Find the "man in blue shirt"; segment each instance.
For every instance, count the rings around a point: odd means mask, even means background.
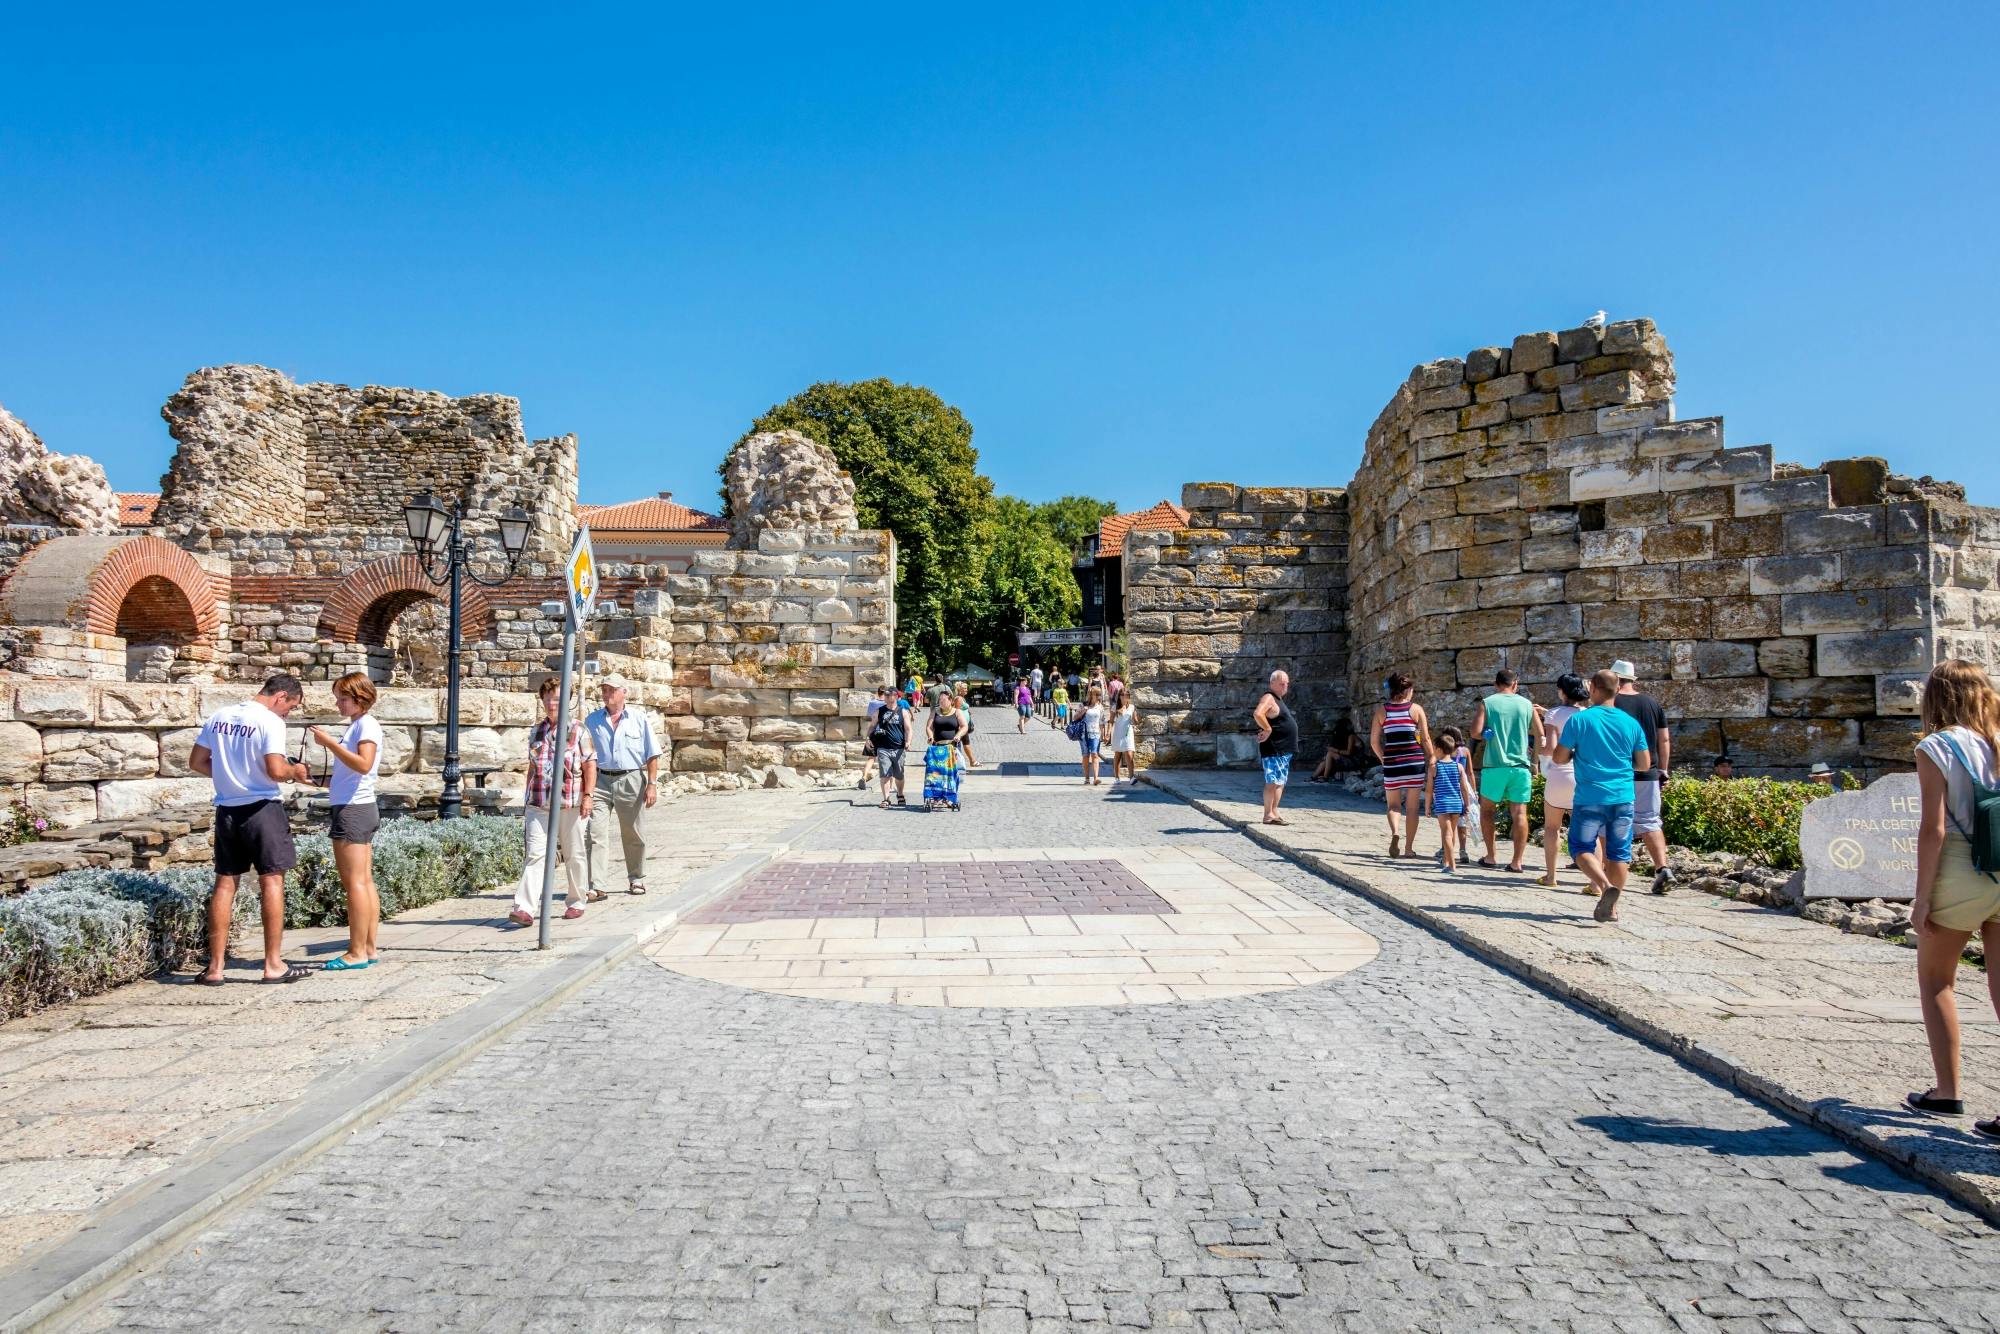
[[[1617,900],[1625,885],[1632,856],[1636,770],[1650,769],[1650,743],[1639,723],[1614,705],[1620,685],[1618,677],[1609,670],[1596,673],[1589,682],[1591,706],[1568,718],[1554,752],[1555,762],[1573,764],[1575,785],[1568,840],[1576,862],[1600,895],[1593,915],[1599,922],[1617,921]]]
[[[598,767],[597,793],[615,814],[621,838],[629,892],[639,896],[647,892],[644,880],[647,850],[641,827],[642,812],[657,802],[657,774],[662,749],[648,717],[626,706],[629,684],[622,676],[614,674],[601,678],[603,705],[584,719],[585,730],[594,745]],[[610,832],[601,813],[586,824],[586,842],[590,849],[591,901],[604,899],[608,875]]]

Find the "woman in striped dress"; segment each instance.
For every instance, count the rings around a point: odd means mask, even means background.
[[[1371,733],[1371,746],[1382,767],[1390,837],[1390,856],[1415,857],[1414,843],[1431,777],[1432,744],[1425,710],[1414,702],[1414,681],[1399,671],[1385,681],[1386,702],[1377,709]]]

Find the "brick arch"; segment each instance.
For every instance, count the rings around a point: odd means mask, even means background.
[[[109,551],[90,574],[80,607],[83,628],[94,634],[117,635],[128,598],[137,588],[144,600],[171,603],[176,592],[184,602],[196,638],[213,637],[222,622],[220,601],[209,573],[185,551],[159,538],[141,535],[119,543]]]
[[[345,575],[326,598],[317,628],[322,637],[343,642],[384,643],[389,625],[408,607],[427,598],[443,598],[446,592],[427,578],[416,556],[406,554],[377,559]],[[496,633],[496,618],[490,601],[481,587],[467,581],[461,592],[464,635],[468,641],[492,640]]]

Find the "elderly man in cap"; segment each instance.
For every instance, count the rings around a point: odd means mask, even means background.
[[[611,674],[600,679],[603,704],[584,719],[584,727],[594,746],[598,768],[597,794],[616,816],[624,856],[628,891],[636,896],[647,892],[644,878],[647,850],[641,827],[642,811],[656,804],[661,747],[650,720],[640,711],[627,707],[629,684],[621,675]],[[590,852],[591,901],[606,897],[604,886],[609,883],[609,822],[601,815],[589,822],[587,836]]]
[[[1656,871],[1650,887],[1653,894],[1665,894],[1673,887],[1674,877],[1668,863],[1667,843],[1663,832],[1663,789],[1671,766],[1671,739],[1664,708],[1654,699],[1636,689],[1636,667],[1631,660],[1616,660],[1609,669],[1620,681],[1614,705],[1639,724],[1649,751],[1652,766],[1635,774],[1633,832],[1640,838]]]

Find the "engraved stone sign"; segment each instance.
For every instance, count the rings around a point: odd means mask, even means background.
[[[1860,790],[1837,793],[1807,804],[1802,815],[1800,842],[1805,865],[1805,895],[1810,898],[1913,900],[1915,888],[1919,815],[1918,779],[1911,772],[1888,775]]]

